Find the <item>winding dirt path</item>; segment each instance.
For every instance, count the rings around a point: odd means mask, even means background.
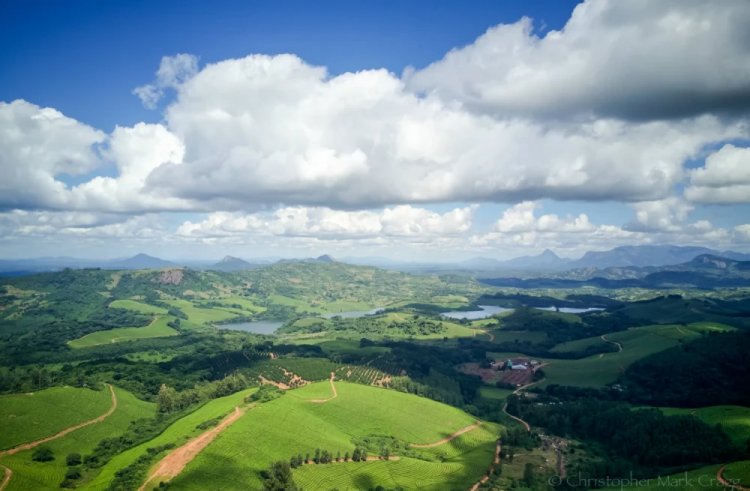
[[[469,491],[477,491],[481,485],[485,483],[490,479],[490,475],[492,472],[495,466],[499,464],[501,459],[501,444],[499,439],[496,443],[495,456],[486,473],[480,480],[471,487]]]
[[[216,426],[206,431],[183,445],[172,451],[156,464],[146,481],[140,486],[139,491],[143,491],[147,488],[148,484],[156,479],[160,481],[168,481],[179,475],[186,466],[190,462],[223,431],[239,419],[246,412],[238,406]]]
[[[730,488],[735,490],[746,491],[750,491],[750,488],[738,484],[734,484],[728,481],[723,475],[726,465],[722,465],[718,470],[716,475],[716,479],[723,485]]]
[[[508,403],[506,401],[502,408],[502,412],[511,418],[523,425],[527,432],[531,432],[531,427],[527,422],[520,418],[509,413],[507,410]],[[546,379],[542,379],[525,385],[514,390],[512,394],[516,395],[529,388],[544,381]],[[539,368],[546,365],[547,364],[542,364]]]
[[[103,422],[108,417],[116,411],[118,404],[118,400],[111,384],[107,384],[111,394],[111,407],[103,414],[95,418],[67,428],[51,436],[34,441],[22,444],[7,450],[0,451],[0,457],[16,454],[16,453],[34,448],[42,444],[62,437],[74,431],[90,425]]]
[[[94,424],[103,422],[108,417],[116,411],[118,404],[117,397],[111,384],[107,384],[111,395],[111,407],[103,414],[95,418],[64,429],[54,435],[20,445],[6,450],[0,451],[0,458],[6,456],[13,455],[19,452],[32,449],[42,444],[55,440],[84,427]],[[4,477],[0,486],[1,491],[8,485],[13,475],[13,471],[6,466],[0,465],[4,470]]]
[[[13,471],[10,468],[0,465],[4,470],[4,476],[3,480],[0,484],[0,491],[2,491],[9,483],[13,475]]]
[[[463,434],[473,430],[482,425],[481,421],[477,421],[473,424],[458,430],[451,434],[446,437],[434,442],[425,444],[417,444],[411,443],[409,447],[416,448],[431,448],[442,445],[451,441]]]
[[[337,395],[337,390],[334,383],[335,376],[335,372],[331,372],[329,381],[331,386],[332,392],[332,396],[326,399],[313,399],[308,402],[322,404],[336,398],[338,394]]]
[[[601,335],[600,338],[603,341],[607,343],[614,344],[618,347],[618,352],[622,352],[623,348],[621,343],[614,341],[612,341],[606,338],[606,335]]]

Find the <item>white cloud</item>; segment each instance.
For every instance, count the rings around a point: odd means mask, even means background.
[[[139,123],[132,127],[117,127],[110,137],[107,148],[103,153],[116,164],[118,175],[114,177],[98,176],[72,189],[70,199],[70,206],[77,209],[87,209],[126,212],[139,212],[189,209],[195,206],[181,199],[170,196],[160,189],[147,186],[146,180],[153,170],[164,164],[178,164],[183,160],[184,146],[180,140],[162,125]]]
[[[312,237],[328,240],[351,239],[359,240],[380,237],[420,238],[432,237],[453,236],[465,233],[470,229],[472,217],[477,206],[458,208],[442,214],[425,209],[404,205],[377,211],[344,211],[318,207],[285,207],[272,212],[248,214],[223,212],[212,213],[200,222],[185,221],[177,230],[177,235],[188,238],[225,237],[260,235],[269,235],[289,237]]]
[[[442,59],[419,71],[409,70],[405,74],[411,89],[436,95],[446,100],[458,100],[475,109],[502,116],[523,115],[568,117],[592,115],[640,120],[690,116],[713,111],[741,111],[750,107],[750,40],[747,35],[750,13],[745,0],[728,0],[716,3],[691,0],[664,0],[656,2],[645,0],[589,0],[577,6],[563,29],[538,37],[533,31],[532,20],[525,18],[515,23],[493,27],[471,44],[451,51]]]
[[[627,225],[630,230],[648,231],[662,231],[662,232],[682,230],[684,224],[689,214],[694,208],[693,206],[681,199],[676,197],[671,197],[663,200],[651,201],[636,203],[632,205],[635,211],[635,221]]]
[[[173,56],[166,56],[162,57],[159,68],[156,73],[156,77],[153,83],[140,86],[134,89],[133,93],[138,96],[144,106],[149,109],[154,109],[157,105],[164,95],[166,89],[176,89],[181,84],[198,72],[198,60],[196,56],[189,54],[178,54]]]
[[[706,158],[704,167],[690,171],[690,185],[685,192],[686,197],[694,202],[713,203],[750,203],[750,148],[742,147],[726,144],[719,150]]]
[[[93,170],[100,162],[94,146],[105,140],[104,133],[65,116],[54,109],[40,107],[22,100],[9,103],[0,102],[0,171],[2,175],[0,182],[0,209],[48,207],[62,207],[66,200],[66,185],[56,178],[62,175],[81,175]]]
[[[167,109],[167,126],[185,143],[185,158],[181,165],[164,165],[153,172],[149,182],[176,196],[206,203],[219,208],[280,204],[345,208],[368,208],[396,204],[459,201],[514,201],[538,198],[639,201],[666,197],[682,176],[682,163],[709,142],[744,134],[744,126],[709,116],[678,122],[628,123],[611,119],[571,125],[516,119],[502,120],[474,114],[462,108],[430,98],[422,99],[407,91],[400,80],[382,69],[328,77],[323,68],[310,66],[291,54],[273,57],[256,55],[209,65],[179,87],[178,99]]]

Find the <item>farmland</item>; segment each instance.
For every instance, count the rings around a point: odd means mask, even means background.
[[[291,391],[280,398],[257,407],[228,429],[189,465],[172,484],[174,489],[201,489],[210,484],[225,489],[247,489],[261,486],[256,475],[274,460],[287,460],[291,455],[313,453],[316,447],[338,453],[352,452],[356,442],[366,438],[375,439],[392,438],[395,445],[435,441],[474,422],[470,416],[454,408],[406,394],[337,381],[338,397],[323,404],[313,404],[311,400],[330,396],[329,382],[321,382]],[[302,466],[294,476],[315,489],[316,483],[343,487],[359,482],[412,487],[417,483],[427,483],[428,488],[440,489],[439,482],[469,483],[481,474],[491,460],[498,429],[490,423],[485,423],[491,431],[483,431],[475,438],[467,433],[466,441],[453,441],[456,449],[444,462],[434,461],[434,451],[419,452],[423,458],[402,458],[397,461]]]
[[[665,408],[661,408],[662,412],[669,415],[688,414],[693,415],[711,425],[721,424],[730,437],[740,444],[747,442],[750,437],[750,408],[738,406],[714,406],[696,409]]]
[[[103,331],[98,331],[68,342],[71,347],[77,349],[90,347],[103,344],[123,342],[138,339],[142,339],[175,336],[179,333],[167,324],[175,319],[168,316],[156,316],[150,324],[144,327],[127,327],[119,328]]]

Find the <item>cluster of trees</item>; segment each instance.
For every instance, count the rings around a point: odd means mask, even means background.
[[[340,449],[335,455],[330,451],[323,449],[316,448],[312,456],[309,452],[303,457],[301,453],[289,458],[289,467],[296,468],[302,465],[314,463],[315,464],[326,464],[334,462],[350,462],[348,461],[358,462],[367,460],[368,454],[366,449],[358,446],[354,450],[350,456],[348,450],[342,457]],[[379,456],[387,460],[391,455],[387,450],[384,455]]]
[[[265,491],[298,491],[299,489],[293,479],[291,467],[289,463],[284,461],[277,461],[272,464],[269,469],[261,471],[261,475]]]
[[[750,405],[750,379],[747,375],[750,371],[750,332],[741,331],[723,334],[709,334],[701,338],[644,358],[632,364],[621,378],[620,383],[625,387],[628,399],[634,402],[657,406],[698,407],[725,404]]]
[[[107,491],[125,491],[134,489],[138,489],[146,478],[148,470],[159,455],[176,446],[172,443],[154,447],[150,447],[146,449],[146,453],[138,457],[133,463],[126,467],[117,471],[114,478],[108,486]]]
[[[642,476],[649,476],[665,470],[698,464],[725,462],[743,458],[745,451],[735,446],[720,426],[713,427],[692,416],[666,416],[657,409],[634,409],[628,404],[623,402],[594,399],[563,400],[542,392],[534,398],[509,396],[508,411],[536,426],[544,427],[551,433],[592,442],[607,449],[605,468],[597,468],[595,472],[603,472],[610,476],[623,476],[633,471]]]
[[[157,408],[160,413],[170,413],[184,409],[200,402],[232,394],[250,386],[253,383],[240,373],[234,373],[219,380],[202,384],[190,389],[179,391],[165,384],[161,385],[156,398]]]

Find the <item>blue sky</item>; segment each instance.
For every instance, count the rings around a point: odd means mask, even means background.
[[[750,65],[743,22],[750,20],[750,8],[740,0],[707,7],[694,2],[538,1],[436,1],[314,2],[82,1],[3,2],[0,6],[0,85],[0,170],[9,178],[0,187],[0,257],[55,255],[123,256],[140,250],[169,257],[342,255],[371,255],[437,260],[486,256],[503,258],[551,249],[566,257],[625,244],[670,243],[750,250],[750,130]]]

